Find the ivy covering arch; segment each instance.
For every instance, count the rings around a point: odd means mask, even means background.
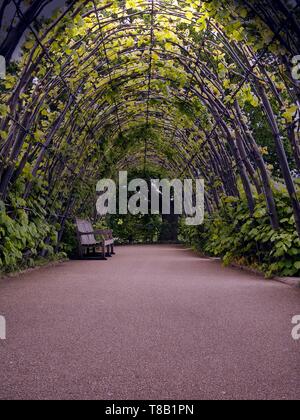
[[[49,253],[61,242],[69,220],[80,212],[90,211],[94,206],[96,182],[102,177],[115,176],[119,169],[139,168],[142,172],[150,168],[161,168],[168,177],[203,177],[206,182],[206,209],[211,221],[209,227],[192,232],[183,232],[191,242],[196,235],[198,243],[208,251],[228,258],[245,256],[251,262],[266,263],[269,271],[295,275],[300,269],[300,220],[299,185],[291,173],[300,171],[299,120],[299,85],[295,77],[298,68],[291,65],[299,44],[298,1],[286,6],[280,1],[273,2],[169,0],[90,0],[68,2],[68,6],[49,21],[37,24],[27,23],[28,33],[20,62],[10,64],[6,79],[1,83],[0,126],[0,188],[1,206],[0,235],[3,239],[0,252],[2,266],[10,268],[25,260],[32,264],[36,255]],[[24,20],[24,12],[18,2],[14,1],[18,20]],[[220,247],[220,233],[224,236]],[[261,140],[266,135],[267,145]]]

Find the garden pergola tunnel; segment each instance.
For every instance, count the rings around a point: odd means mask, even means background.
[[[9,64],[6,79],[1,82],[0,129],[0,195],[2,204],[10,211],[29,209],[34,212],[37,200],[46,213],[47,222],[58,231],[61,238],[67,220],[80,212],[89,211],[94,206],[95,186],[100,177],[115,177],[120,169],[140,168],[142,172],[149,168],[161,168],[168,177],[203,177],[206,184],[206,211],[212,217],[225,203],[234,205],[245,197],[250,216],[254,216],[258,199],[263,199],[271,227],[275,231],[282,229],[282,220],[274,196],[280,189],[288,198],[295,230],[300,237],[300,211],[298,187],[291,170],[300,171],[299,120],[299,84],[297,80],[299,69],[295,60],[300,31],[298,2],[288,5],[281,1],[254,1],[95,0],[69,2],[56,16],[42,23],[32,22],[18,1],[13,1],[15,17],[27,30],[21,60]],[[256,136],[267,133],[274,156],[270,163],[267,149]],[[12,52],[2,43],[3,53],[10,60]]]

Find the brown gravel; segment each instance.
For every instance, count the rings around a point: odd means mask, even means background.
[[[291,340],[292,317],[300,313],[300,290],[231,268],[222,268],[219,262],[203,259],[180,247],[163,246],[119,247],[116,256],[108,261],[74,261],[28,273],[17,278],[0,280],[0,315],[5,315],[7,322],[7,341],[0,341],[0,399],[300,399],[300,342]]]

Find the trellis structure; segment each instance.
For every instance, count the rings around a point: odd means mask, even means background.
[[[291,164],[300,171],[299,120],[299,84],[292,77],[291,61],[298,45],[295,39],[300,33],[297,18],[299,10],[297,1],[289,9],[279,1],[270,8],[270,2],[256,2],[156,0],[93,0],[73,3],[54,20],[38,29],[28,24],[29,35],[24,47],[24,54],[17,70],[12,69],[1,86],[0,196],[2,201],[9,203],[9,192],[15,188],[21,178],[24,185],[22,195],[24,199],[30,197],[37,182],[41,183],[46,206],[55,209],[48,215],[52,223],[59,223],[61,235],[66,220],[83,202],[101,176],[114,175],[119,168],[157,166],[164,167],[170,176],[203,176],[206,181],[206,209],[211,213],[220,206],[220,197],[246,195],[251,215],[255,209],[255,191],[265,197],[271,225],[275,230],[281,228],[274,198],[272,174],[252,131],[250,109],[258,108],[266,118],[271,129],[283,181],[289,195],[297,230],[300,236],[300,207],[295,184],[291,174]],[[19,20],[25,19],[19,2],[14,0]],[[282,138],[287,139],[291,152],[289,161]],[[87,186],[86,194],[77,194],[80,183]]]

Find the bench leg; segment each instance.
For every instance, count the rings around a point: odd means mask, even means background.
[[[83,249],[80,245],[78,248],[78,250],[79,258],[82,259],[83,259]]]
[[[111,245],[111,255],[115,255],[114,249],[114,245]]]
[[[102,249],[102,255],[104,260],[107,260],[106,255],[106,248],[104,243],[103,242]]]
[[[110,251],[110,247],[108,244],[107,249],[107,257],[109,257],[109,258],[113,256],[111,255]]]

